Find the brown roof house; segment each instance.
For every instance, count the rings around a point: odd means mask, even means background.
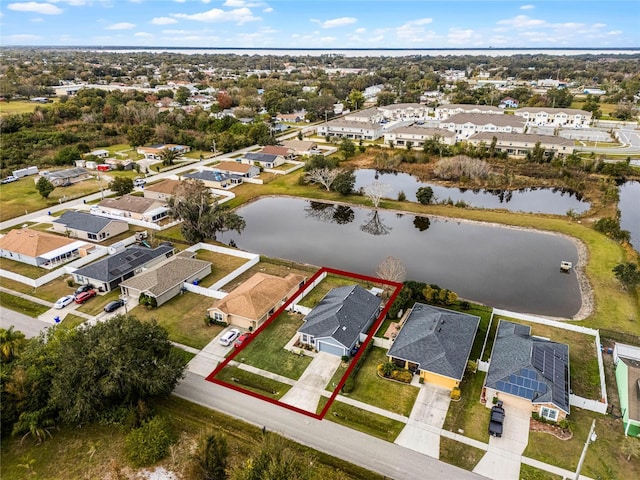
[[[101,212],[120,217],[150,222],[157,222],[169,215],[169,209],[164,202],[148,198],[139,197],[131,195],[125,195],[117,199],[111,198],[102,200],[92,212],[99,215]]]
[[[225,297],[214,304],[208,311],[210,317],[217,321],[251,330],[259,328],[267,319],[303,285],[306,279],[303,275],[289,274],[285,278],[262,273],[257,273],[232,291]]]
[[[295,154],[293,149],[283,146],[266,145],[262,148],[259,153],[262,153],[270,155],[277,155],[281,156],[286,159],[295,159]]]
[[[0,256],[8,259],[35,266],[46,267],[68,262],[84,254],[94,246],[85,242],[30,229],[15,229],[0,238]]]
[[[230,176],[238,176],[244,178],[251,178],[259,175],[260,169],[254,165],[231,161],[221,162],[213,166],[213,171],[221,172]]]
[[[157,307],[172,299],[181,292],[184,283],[196,282],[211,273],[211,262],[185,257],[179,254],[168,261],[154,268],[130,278],[119,284],[123,294],[137,299],[143,294],[155,299]]]
[[[169,179],[164,179],[159,182],[144,186],[144,198],[148,198],[164,202],[168,202],[173,196],[173,192],[180,182],[179,180]]]
[[[295,155],[308,155],[319,154],[321,153],[318,148],[317,143],[312,141],[306,140],[301,140],[293,139],[291,140],[283,141],[282,145],[292,150]]]

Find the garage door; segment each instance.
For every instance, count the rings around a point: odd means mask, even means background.
[[[340,347],[330,344],[322,342],[317,342],[318,348],[319,351],[332,354],[340,357],[344,355],[344,349]]]

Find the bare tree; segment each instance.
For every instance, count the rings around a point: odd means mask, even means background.
[[[376,181],[368,185],[363,188],[364,195],[370,199],[374,207],[376,210],[379,206],[381,200],[385,195],[389,193],[391,189],[389,185],[383,183],[378,181]]]
[[[307,172],[306,176],[310,182],[314,183],[318,183],[324,186],[328,192],[329,190],[330,192],[331,186],[337,177],[342,173],[342,169],[331,169],[326,167],[313,169]]]
[[[378,267],[375,275],[382,279],[400,283],[406,279],[406,271],[403,264],[399,259],[392,256],[388,256]]]
[[[380,235],[385,235],[389,234],[392,228],[384,224],[382,219],[379,214],[379,210],[372,210],[370,215],[368,219],[360,226],[360,230],[371,235],[379,236]]]

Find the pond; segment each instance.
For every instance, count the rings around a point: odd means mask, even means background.
[[[636,181],[629,181],[620,186],[619,197],[619,209],[621,213],[620,223],[623,230],[628,230],[631,234],[631,242],[635,249],[640,251],[640,182]]]
[[[575,315],[581,307],[581,296],[575,272],[561,273],[559,269],[561,261],[578,262],[577,247],[568,239],[555,235],[435,217],[426,217],[383,211],[377,212],[364,208],[322,203],[290,198],[264,198],[238,209],[238,213],[247,221],[244,233],[227,232],[217,238],[228,244],[232,239],[238,247],[256,253],[321,266],[326,266],[373,276],[379,264],[390,255],[401,260],[407,271],[407,278],[432,284],[455,291],[459,296],[495,307],[530,313],[567,317]]]
[[[419,187],[428,186],[432,188],[437,203],[450,199],[454,202],[463,201],[470,206],[476,208],[503,209],[522,212],[564,215],[571,209],[578,214],[585,212],[590,208],[590,204],[582,200],[573,192],[561,189],[539,188],[531,188],[515,190],[500,190],[470,189],[446,187],[422,182],[408,173],[382,172],[371,169],[359,169],[354,172],[356,176],[355,190],[377,181],[389,185],[389,192],[386,197],[392,199],[397,199],[399,191],[403,191],[409,201],[416,201],[416,192]]]

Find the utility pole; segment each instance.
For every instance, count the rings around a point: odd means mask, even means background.
[[[597,435],[594,433],[595,427],[595,419],[594,419],[591,426],[590,431],[584,446],[575,474],[574,480],[579,480],[580,472],[584,462],[589,444],[593,442],[597,439]]]

